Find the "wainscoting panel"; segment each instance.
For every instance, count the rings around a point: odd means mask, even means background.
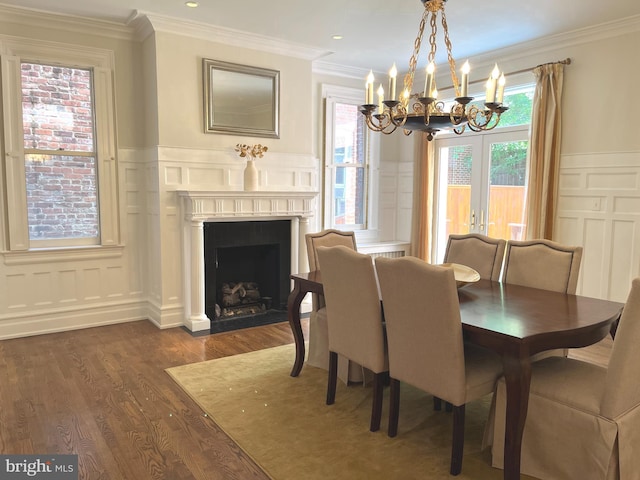
[[[632,278],[640,275],[640,249],[638,245],[640,238],[640,152],[615,152],[604,154],[565,155],[562,159],[560,171],[559,196],[555,239],[561,243],[584,245],[584,253],[578,290],[581,294],[620,301],[626,300]]]

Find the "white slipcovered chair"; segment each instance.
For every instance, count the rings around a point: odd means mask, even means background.
[[[477,271],[481,278],[495,281],[499,280],[504,257],[506,242],[504,239],[497,239],[479,234],[469,234],[461,235],[451,234],[449,236],[444,258],[444,263],[455,263],[465,265]]]
[[[453,430],[450,474],[457,475],[461,472],[464,440],[465,404],[493,392],[497,380],[502,374],[502,361],[500,356],[491,351],[472,344],[464,344],[458,295],[453,269],[431,265],[415,257],[391,258],[377,258],[375,262],[383,301],[389,361],[390,393],[389,436],[396,436],[398,427],[400,396],[400,382],[406,382],[453,405]]]
[[[632,281],[631,289],[618,326],[609,363],[607,368],[583,361],[562,357],[549,357],[533,364],[527,417],[524,429],[522,445],[521,472],[545,480],[625,480],[640,479],[640,456],[637,451],[640,441],[640,339],[640,277]],[[506,387],[503,378],[498,384],[487,432],[489,443],[492,443],[492,465],[503,469],[504,436],[506,404]]]
[[[380,427],[384,381],[388,376],[388,365],[381,303],[375,271],[371,257],[357,252],[345,246],[318,247],[317,252],[322,268],[322,279],[327,312],[328,328],[329,369],[326,404],[331,405],[335,400],[338,362],[338,354],[358,363],[373,373],[373,397],[370,430],[377,431]]]
[[[323,295],[312,294],[312,308],[309,319],[308,352],[306,363],[327,370],[329,365],[327,314]],[[328,229],[315,233],[305,234],[309,267],[310,271],[320,270],[317,248],[323,246],[328,247],[342,245],[355,251],[357,250],[355,233],[351,231],[343,231],[332,229]],[[346,383],[351,382],[361,382],[365,379],[361,366],[345,358],[339,358],[338,367],[338,377]]]

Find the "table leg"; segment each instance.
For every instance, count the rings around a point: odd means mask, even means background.
[[[294,287],[288,297],[288,320],[294,337],[296,349],[296,356],[293,368],[290,375],[293,377],[298,377],[303,365],[305,354],[304,336],[303,335],[300,319],[300,305],[307,292],[301,291],[299,283],[294,283]]]
[[[503,359],[504,372],[506,383],[507,396],[504,459],[504,480],[520,480],[521,445],[524,427],[527,414],[531,374],[531,364],[530,357],[517,354],[504,354]]]

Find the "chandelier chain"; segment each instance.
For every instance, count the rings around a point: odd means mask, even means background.
[[[452,54],[452,45],[449,38],[448,26],[444,9],[443,8],[441,13],[442,17],[442,24],[444,32],[444,41],[446,46],[448,61],[450,69],[453,85],[455,89],[456,97],[460,97],[460,92],[459,83],[456,71],[456,66],[455,61]]]
[[[411,57],[409,63],[409,70],[404,78],[404,90],[411,95],[412,87],[420,49],[424,31],[426,24],[426,18],[428,14],[428,10],[425,8],[422,18],[419,25],[419,31],[414,43],[414,49]]]

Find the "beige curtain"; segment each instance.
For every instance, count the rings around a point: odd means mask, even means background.
[[[435,181],[436,177],[435,158],[435,141],[427,141],[427,136],[423,133],[420,140],[421,147],[415,160],[414,169],[414,193],[413,224],[415,228],[413,234],[413,243],[416,247],[415,256],[431,263],[431,256],[435,227]]]
[[[561,125],[561,104],[564,66],[561,62],[537,66],[533,71],[536,78],[536,86],[534,95],[529,152],[529,170],[527,190],[526,238],[533,239],[537,238],[552,239],[557,199],[559,162],[560,161]]]

